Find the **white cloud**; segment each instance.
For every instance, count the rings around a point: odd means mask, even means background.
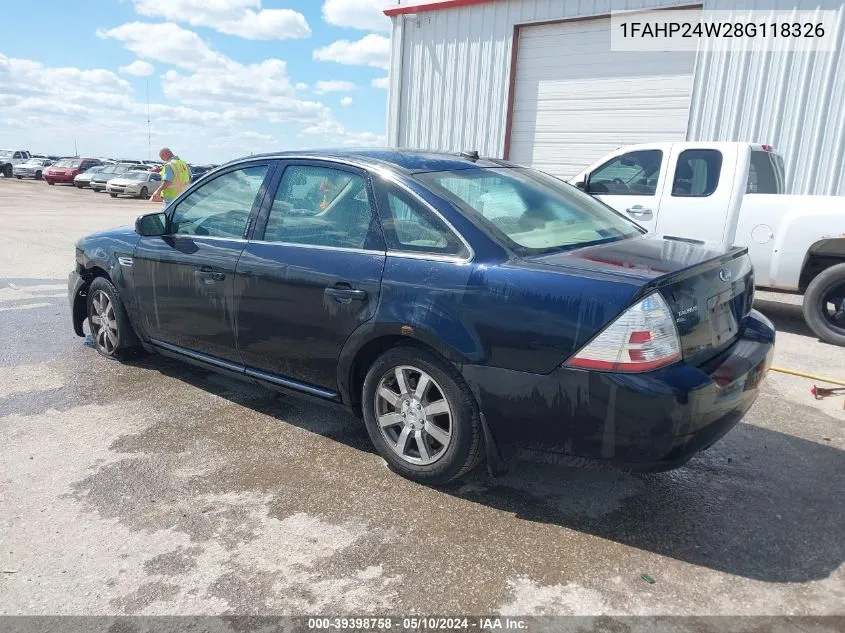
[[[323,94],[331,92],[346,92],[357,89],[357,86],[353,82],[337,80],[330,80],[326,81],[317,81],[314,86],[315,93],[319,94]]]
[[[382,13],[385,8],[397,3],[387,0],[325,0],[322,9],[323,18],[327,23],[337,26],[376,31],[390,31],[391,24],[390,19]]]
[[[350,96],[345,96],[340,99],[340,104],[343,106],[349,106],[353,105],[354,101],[352,97]]]
[[[308,89],[309,85],[303,82],[299,82],[295,84],[295,89],[303,91]]]
[[[192,70],[200,68],[224,66],[230,61],[227,57],[214,51],[194,32],[172,23],[158,23],[130,22],[111,29],[98,29],[97,36],[104,39],[114,39],[123,43],[124,47],[142,58],[154,60],[175,66]]]
[[[140,15],[150,17],[158,17],[173,21],[186,22],[194,26],[208,27],[225,34],[233,35],[252,40],[277,40],[307,38],[312,34],[304,16],[299,12],[289,9],[262,9],[261,0],[134,0],[136,12]]]
[[[119,67],[119,72],[140,77],[147,77],[153,74],[155,69],[151,64],[142,60],[136,60],[126,66]]]
[[[330,119],[319,123],[315,125],[304,128],[300,133],[304,136],[318,136],[323,138],[325,142],[331,145],[358,146],[382,146],[386,145],[387,140],[385,135],[368,132],[350,132],[341,124],[334,119]]]
[[[387,89],[389,84],[389,77],[385,76],[386,77],[382,77],[376,78],[371,81],[371,85],[376,88],[381,89]]]
[[[320,61],[330,61],[348,65],[369,66],[387,69],[390,51],[390,39],[377,34],[371,33],[356,41],[340,40],[334,42],[313,52],[313,59]]]

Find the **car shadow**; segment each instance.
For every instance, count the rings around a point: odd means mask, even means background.
[[[775,583],[804,582],[826,578],[845,561],[845,453],[821,438],[817,442],[743,422],[713,447],[675,471],[656,474],[630,474],[614,471],[571,468],[553,463],[517,460],[506,475],[491,479],[482,467],[438,492],[497,509],[527,521],[555,525],[684,562],[751,579]],[[375,453],[361,421],[340,409],[291,405],[299,400],[244,383],[243,388],[230,388],[233,380],[160,356],[143,356],[129,363],[175,378],[263,414],[368,453]],[[823,414],[799,404],[772,397],[758,400],[758,419],[810,420]]]
[[[798,305],[768,300],[757,298],[754,303],[754,308],[758,310],[771,320],[778,332],[786,332],[799,335],[806,336],[817,339],[816,335],[810,330],[804,319],[801,305]]]

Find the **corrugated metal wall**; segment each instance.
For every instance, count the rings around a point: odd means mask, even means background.
[[[396,75],[400,54],[395,50],[391,60],[389,143],[397,146],[455,151],[472,148],[489,157],[503,155],[513,25],[556,19],[605,15],[614,10],[660,7],[695,4],[694,0],[498,0],[486,3],[420,13],[414,18],[394,18],[394,42],[401,42],[401,73]],[[842,0],[704,0],[705,9],[788,9],[799,4],[802,10],[813,8],[838,10],[837,51],[802,54],[787,52],[700,52],[697,57],[688,135],[689,140],[735,140],[773,144],[785,155],[789,192],[845,195],[845,5]]]
[[[483,155],[502,156],[506,121],[512,34],[514,25],[562,18],[601,15],[617,10],[690,4],[690,0],[498,0],[487,3],[420,13],[413,19],[395,18],[394,41],[398,40],[399,20],[404,20],[401,82],[395,82],[391,88],[391,120],[388,126],[390,144],[395,146],[454,151],[476,148]],[[394,76],[398,58],[393,56],[391,72]],[[394,101],[397,89],[400,94],[398,104]]]
[[[788,51],[698,52],[688,133],[689,140],[747,141],[773,144],[784,156],[787,175],[787,191],[798,194],[845,195],[845,37],[845,6],[841,0],[821,0],[813,2],[742,2],[743,8],[784,10],[799,5],[802,10],[825,9],[838,11],[837,47],[834,52],[797,53]],[[737,9],[740,4],[735,0],[707,0],[706,9],[720,10]]]

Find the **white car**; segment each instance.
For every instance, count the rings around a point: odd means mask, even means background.
[[[106,185],[106,190],[114,199],[120,195],[127,195],[143,199],[148,198],[158,187],[161,181],[160,173],[138,170],[132,170],[124,173],[109,180]]]
[[[601,159],[573,178],[571,182],[633,220],[652,233],[720,244],[746,246],[754,266],[756,287],[804,293],[803,310],[806,323],[819,338],[829,343],[845,346],[845,197],[784,194],[784,159],[771,146],[736,142],[679,142],[646,144],[622,147]]]

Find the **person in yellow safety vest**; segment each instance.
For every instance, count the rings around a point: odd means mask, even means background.
[[[149,199],[153,202],[162,203],[165,207],[177,197],[191,182],[190,167],[169,149],[165,147],[158,154],[164,164],[161,170],[161,184]]]

